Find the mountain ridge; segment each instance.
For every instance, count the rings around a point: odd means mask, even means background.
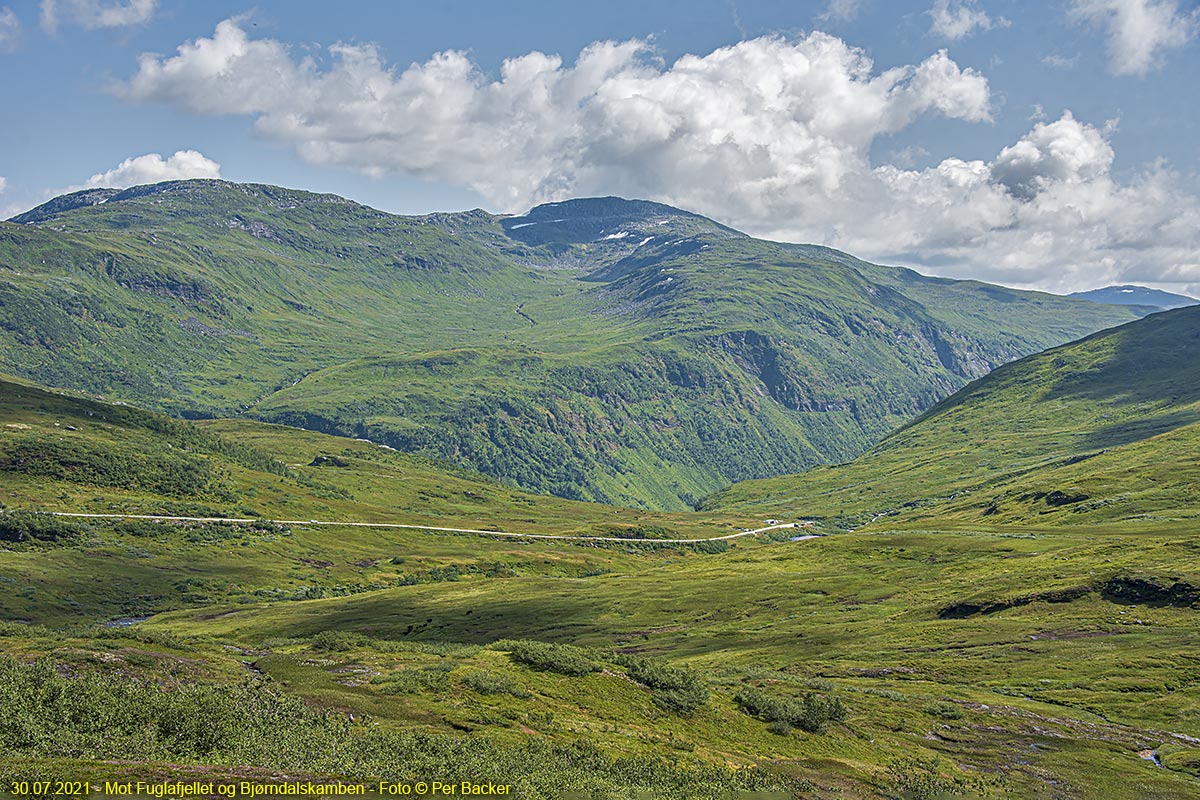
[[[951,282],[878,266],[826,248],[759,241],[698,215],[645,201],[594,198],[538,207],[519,218],[472,211],[409,217],[392,215],[341,198],[264,185],[198,179],[52,201],[0,227],[0,370],[185,416],[247,416],[366,438],[459,463],[521,486],[568,497],[679,509],[730,482],[851,458],[899,424],[1001,363],[1139,315],[1133,310],[980,284]]]

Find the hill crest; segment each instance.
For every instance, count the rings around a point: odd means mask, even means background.
[[[393,215],[337,197],[256,184],[195,180],[68,197],[22,217],[34,223],[0,228],[0,370],[188,417],[246,416],[386,443],[393,447],[449,460],[521,486],[573,498],[681,509],[733,480],[774,475],[853,457],[903,422],[997,365],[1133,317],[1140,311],[981,284],[927,279],[823,248],[755,240],[696,214],[645,201],[593,198],[539,206],[521,217],[499,217],[480,210],[413,217]]]

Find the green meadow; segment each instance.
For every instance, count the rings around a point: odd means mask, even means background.
[[[0,643],[6,654],[5,778],[209,775],[291,776],[502,781],[526,797],[556,797],[564,787],[596,797],[724,797],[756,791],[799,797],[1194,797],[1200,787],[1200,662],[1193,607],[1200,602],[1200,569],[1188,507],[1188,350],[1165,346],[1194,331],[1194,311],[1164,314],[1004,368],[942,404],[853,464],[733,488],[706,501],[706,511],[678,515],[626,510],[529,494],[467,472],[364,442],[246,421],[185,422],[9,381],[0,438],[6,524],[30,531],[0,552],[6,620]],[[711,545],[499,539],[442,532],[275,524],[309,517],[558,533],[697,539],[762,525],[767,518],[814,519],[819,537],[788,528]],[[17,509],[64,510],[85,507],[96,512],[245,514],[253,523],[225,525],[22,516]],[[64,454],[79,452],[125,467],[101,484]],[[1122,389],[1123,352],[1143,369],[1134,389]],[[970,414],[988,436],[951,445]],[[995,451],[1012,458],[1013,470],[997,477],[986,468]],[[22,442],[57,443],[38,461]],[[1124,466],[1132,477],[1106,478],[1105,463]],[[1096,419],[1111,422],[1097,453]],[[172,488],[178,474],[204,488]]]
[[[1200,511],[1200,371],[1194,357],[1200,311],[1182,308],[1060,344],[1145,313],[876,267],[835,251],[762,242],[669,207],[603,199],[535,209],[521,222],[476,212],[402,219],[327,196],[216,182],[184,182],[114,194],[101,206],[61,197],[0,233],[0,365],[21,376],[0,379],[0,786],[47,780],[499,782],[523,798],[1193,798],[1200,795],[1200,561],[1194,528]]]

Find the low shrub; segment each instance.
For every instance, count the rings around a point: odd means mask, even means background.
[[[729,540],[719,539],[711,540],[691,543],[691,547],[697,552],[704,554],[721,554],[729,551],[731,547]]]
[[[781,719],[770,722],[768,726],[768,731],[773,734],[783,736],[791,735],[792,727],[787,721]]]
[[[924,707],[924,711],[928,714],[935,717],[947,720],[954,720],[961,719],[964,715],[962,709],[957,705],[953,703],[945,701],[936,701]]]
[[[516,796],[657,797],[666,800],[717,800],[752,792],[772,792],[780,796],[802,796],[815,788],[808,781],[755,768],[737,769],[701,762],[681,753],[672,758],[639,755],[614,758],[585,742],[562,744],[533,737],[518,743],[481,736],[448,736],[411,729],[392,732],[354,726],[344,714],[309,708],[304,701],[260,684],[225,685],[161,684],[115,675],[61,675],[51,663],[28,664],[0,655],[0,748],[5,754],[0,769],[5,778],[28,780],[38,767],[20,767],[30,759],[58,758],[239,765],[316,775],[410,775],[413,779],[510,783]],[[523,717],[541,729],[533,713]]]
[[[530,699],[533,695],[523,688],[510,677],[499,673],[484,671],[474,671],[463,675],[463,683],[469,688],[482,694],[490,695],[507,694],[519,699]]]
[[[689,716],[706,703],[709,697],[709,689],[700,676],[691,669],[673,666],[662,661],[626,655],[617,657],[618,663],[625,666],[630,677],[651,689],[653,702],[665,710]]]
[[[584,649],[568,645],[547,643],[530,640],[511,640],[495,643],[494,648],[507,650],[514,661],[537,670],[554,672],[570,676],[580,676],[600,670],[600,666]]]
[[[935,800],[952,797],[980,797],[988,781],[981,777],[952,774],[939,759],[923,760],[913,758],[896,761],[889,765],[887,772],[888,785],[891,790],[889,797],[899,797],[908,800]]]
[[[368,638],[360,634],[336,630],[324,630],[312,637],[311,646],[317,650],[331,652],[344,652],[366,644]]]
[[[17,510],[0,513],[0,542],[7,542],[17,544],[30,543],[53,544],[61,545],[74,543],[83,539],[91,530],[86,524],[71,518],[36,512]]]
[[[746,714],[771,723],[782,722],[809,732],[820,732],[828,723],[845,721],[848,717],[848,710],[839,698],[809,693],[800,698],[777,698],[751,686],[740,689],[734,700]]]
[[[417,694],[425,692],[431,692],[436,693],[448,691],[451,687],[448,670],[426,667],[418,669],[407,669],[375,678],[372,683],[382,684],[385,692],[389,694]]]

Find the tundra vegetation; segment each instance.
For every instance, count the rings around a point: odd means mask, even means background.
[[[727,443],[749,407],[700,387],[730,425],[688,427],[652,398],[625,422],[666,438],[610,456],[622,469],[583,465],[573,492],[538,474],[535,463],[569,466],[568,451],[538,450],[537,426],[487,441],[521,441],[520,456],[487,477],[467,468],[477,459],[376,435],[435,428],[452,415],[397,408],[360,429],[316,412],[302,419],[283,396],[366,410],[376,400],[333,396],[342,379],[299,381],[265,366],[294,343],[300,314],[327,369],[404,384],[410,400],[479,374],[539,386],[548,359],[579,363],[580,330],[569,331],[549,299],[557,291],[580,305],[627,291],[649,304],[666,294],[634,252],[597,254],[589,287],[568,274],[585,255],[573,227],[562,242],[512,238],[513,221],[469,214],[405,223],[414,256],[402,269],[445,288],[421,236],[464,257],[486,236],[550,287],[511,316],[543,339],[527,368],[496,352],[405,363],[391,373],[385,359],[337,362],[337,314],[371,306],[342,285],[297,311],[270,293],[243,314],[232,300],[237,273],[119,277],[171,256],[193,266],[216,234],[196,208],[271,195],[265,188],[177,190],[46,215],[37,227],[0,226],[0,232],[73,276],[62,284],[96,292],[108,321],[72,314],[36,267],[3,279],[54,307],[8,324],[8,365],[51,345],[64,355],[20,370],[63,385],[77,380],[79,337],[127,332],[112,358],[129,360],[128,393],[177,398],[235,418],[183,420],[11,377],[0,382],[0,769],[0,780],[290,777],[509,782],[521,797],[731,797],[742,791],[829,798],[1037,797],[1192,798],[1200,791],[1200,656],[1195,637],[1200,590],[1197,365],[1198,309],[1162,313],[1010,364],[967,386],[848,463],[721,488],[731,476],[712,466],[742,451],[716,444],[701,463],[636,469],[654,446],[686,447],[671,425]],[[267,235],[247,214],[229,236],[250,263],[284,270],[300,251],[288,237],[316,236],[344,212],[387,229],[343,260],[378,258],[403,223],[308,196]],[[911,299],[957,292],[971,308],[985,288],[930,282],[801,248],[795,258],[845,265],[843,292],[858,279]],[[907,387],[859,421],[847,457],[924,404]],[[213,312],[151,343],[129,297],[148,315],[212,302]],[[203,359],[264,358],[258,378],[221,384],[191,347],[213,341]],[[686,215],[671,221],[700,246],[756,249],[761,246]],[[759,378],[736,377],[788,437],[803,427]],[[813,520],[812,530],[785,529],[698,546],[678,541],[762,527],[765,519]],[[586,498],[604,493],[668,510],[630,509],[529,492],[518,484]],[[1016,319],[1066,307],[1015,292],[1006,302]],[[697,339],[639,343],[664,365],[666,352],[693,359]],[[228,522],[56,516],[46,512],[228,518]],[[508,539],[433,527],[569,535],[579,539]],[[464,331],[475,323],[465,283],[450,302]],[[244,413],[360,435],[361,441],[247,418]],[[548,407],[531,400],[496,414],[528,422]],[[580,414],[568,426],[584,439],[607,424]],[[394,289],[393,266],[370,260],[377,284]],[[310,521],[410,523],[414,528],[315,525]],[[600,370],[595,390],[634,391]],[[678,282],[709,291],[678,261]],[[146,220],[168,217],[155,248]],[[721,294],[711,295],[709,319],[722,319]],[[535,342],[508,330],[515,353]],[[447,280],[492,281],[486,269]],[[164,354],[162,370],[149,369],[149,352]],[[645,306],[612,306],[620,320]],[[494,273],[515,281],[511,259]]]
[[[733,481],[772,476],[853,458],[894,428],[992,367],[1146,313],[1150,308],[1112,306],[970,282],[946,281],[870,264],[831,249],[760,241],[697,215],[659,204],[598,197],[539,207],[518,218],[471,212],[402,218],[336,197],[259,185],[193,180],[64,196],[0,225],[0,371],[186,417],[242,417],[363,438],[488,474],[510,485],[564,497],[680,511]]]

